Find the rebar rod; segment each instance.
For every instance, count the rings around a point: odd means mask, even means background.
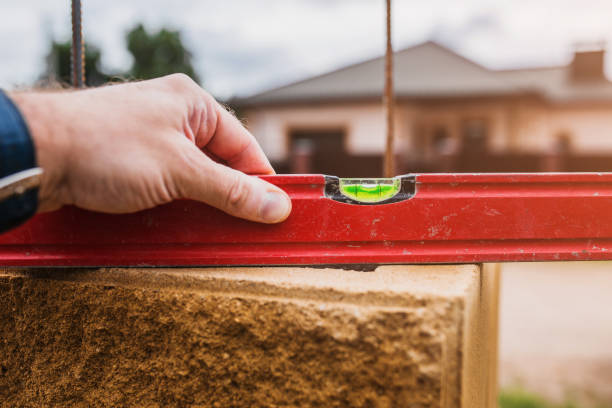
[[[84,87],[85,79],[85,70],[84,41],[82,31],[81,0],[72,0],[72,33],[71,56],[71,82],[73,87],[78,88]]]
[[[393,53],[391,37],[391,0],[386,0],[386,43],[385,66],[385,86],[383,100],[386,122],[386,140],[384,162],[384,177],[393,177],[395,173],[394,140],[394,103],[393,80]]]

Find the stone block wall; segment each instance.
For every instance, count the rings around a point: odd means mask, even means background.
[[[431,266],[382,266],[371,272],[289,267],[259,268],[143,269],[0,269],[0,407],[25,406],[275,407],[494,407],[496,395],[498,269],[493,265]]]

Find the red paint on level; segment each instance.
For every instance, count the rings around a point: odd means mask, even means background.
[[[21,227],[0,236],[0,264],[10,266],[148,266],[334,264],[373,263],[465,263],[478,262],[612,259],[612,173],[541,173],[537,174],[420,174],[416,176],[416,195],[409,200],[385,205],[354,205],[337,202],[323,197],[325,178],[320,175],[284,175],[263,177],[290,193],[294,209],[286,222],[275,225],[265,225],[234,218],[204,204],[185,200],[133,214],[113,215],[90,212],[70,207],[55,212],[38,215]]]

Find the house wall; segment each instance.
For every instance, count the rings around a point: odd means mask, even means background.
[[[441,126],[446,127],[450,136],[460,142],[463,123],[471,119],[485,119],[487,124],[487,150],[494,153],[515,152],[542,154],[553,150],[559,135],[565,134],[569,136],[573,154],[599,154],[612,153],[612,106],[551,106],[542,102],[525,100],[499,100],[479,102],[398,103],[396,110],[396,152],[409,158],[417,156],[428,158],[433,157],[432,140],[434,130]],[[385,136],[384,112],[380,103],[349,104],[335,105],[329,104],[320,105],[259,108],[246,111],[246,124],[261,144],[268,157],[274,161],[285,161],[289,155],[288,133],[293,129],[342,128],[346,130],[345,148],[347,153],[355,155],[382,154],[384,150]]]
[[[551,124],[549,120],[551,109],[541,102],[525,101],[511,101],[507,106],[509,135],[508,140],[508,149],[515,152],[536,153],[541,154],[551,150],[553,141],[553,136],[550,129]]]
[[[550,111],[548,118],[548,129],[550,134],[554,136],[565,131],[571,138],[573,152],[584,154],[593,154],[612,153],[612,106],[582,106],[580,107],[561,107]]]
[[[300,107],[275,107],[249,110],[245,111],[245,121],[247,126],[261,144],[268,157],[273,161],[287,160],[289,153],[289,145],[288,134],[293,129],[342,128],[346,130],[347,134],[345,149],[351,154],[382,154],[384,147],[384,114],[380,104],[348,104],[344,105],[323,105]]]
[[[570,140],[572,154],[596,155],[612,154],[612,106],[606,105],[585,105],[581,104],[563,105],[550,105],[539,102],[523,102],[509,104],[507,112],[512,121],[508,146],[514,151],[544,154],[553,151],[560,135],[566,135]]]
[[[287,159],[289,152],[288,134],[292,129],[343,128],[347,133],[345,150],[353,155],[382,154],[384,150],[385,138],[385,129],[384,112],[381,104],[346,104],[342,105],[323,105],[288,107],[275,107],[246,110],[245,115],[245,123],[258,140],[269,158],[274,161],[281,161]],[[397,106],[395,128],[397,137],[396,151],[401,154],[409,154],[417,147],[415,124],[423,124],[428,129],[441,125],[447,126],[452,136],[459,139],[462,120],[474,118],[486,118],[491,129],[489,143],[492,150],[502,150],[506,148],[507,130],[505,123],[505,113],[503,104],[499,103],[492,105],[483,103],[458,106],[454,104],[433,106],[421,106],[414,104],[404,103]]]
[[[398,139],[407,139],[406,146],[408,151],[400,152],[409,155],[413,152],[428,156],[432,155],[432,139],[434,131],[438,128],[443,127],[448,131],[450,137],[456,140],[457,145],[460,145],[460,140],[462,136],[462,128],[465,121],[470,120],[485,120],[488,129],[487,144],[488,150],[496,152],[508,149],[508,141],[507,108],[505,102],[486,103],[481,102],[471,103],[441,103],[433,105],[411,104],[405,104],[401,111],[403,115],[400,119],[407,131],[397,133]],[[426,147],[422,153],[418,148],[418,138],[425,138],[420,143]]]

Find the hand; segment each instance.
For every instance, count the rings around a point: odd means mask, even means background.
[[[113,213],[135,212],[182,198],[203,201],[232,215],[259,222],[272,223],[283,221],[291,210],[290,198],[280,189],[248,174],[275,174],[273,169],[253,136],[226,110],[186,75],[177,74],[151,80],[77,91],[44,92],[17,92],[10,95],[26,119],[35,144],[38,164],[44,171],[39,197],[41,211],[56,209],[68,203],[89,210]]]

